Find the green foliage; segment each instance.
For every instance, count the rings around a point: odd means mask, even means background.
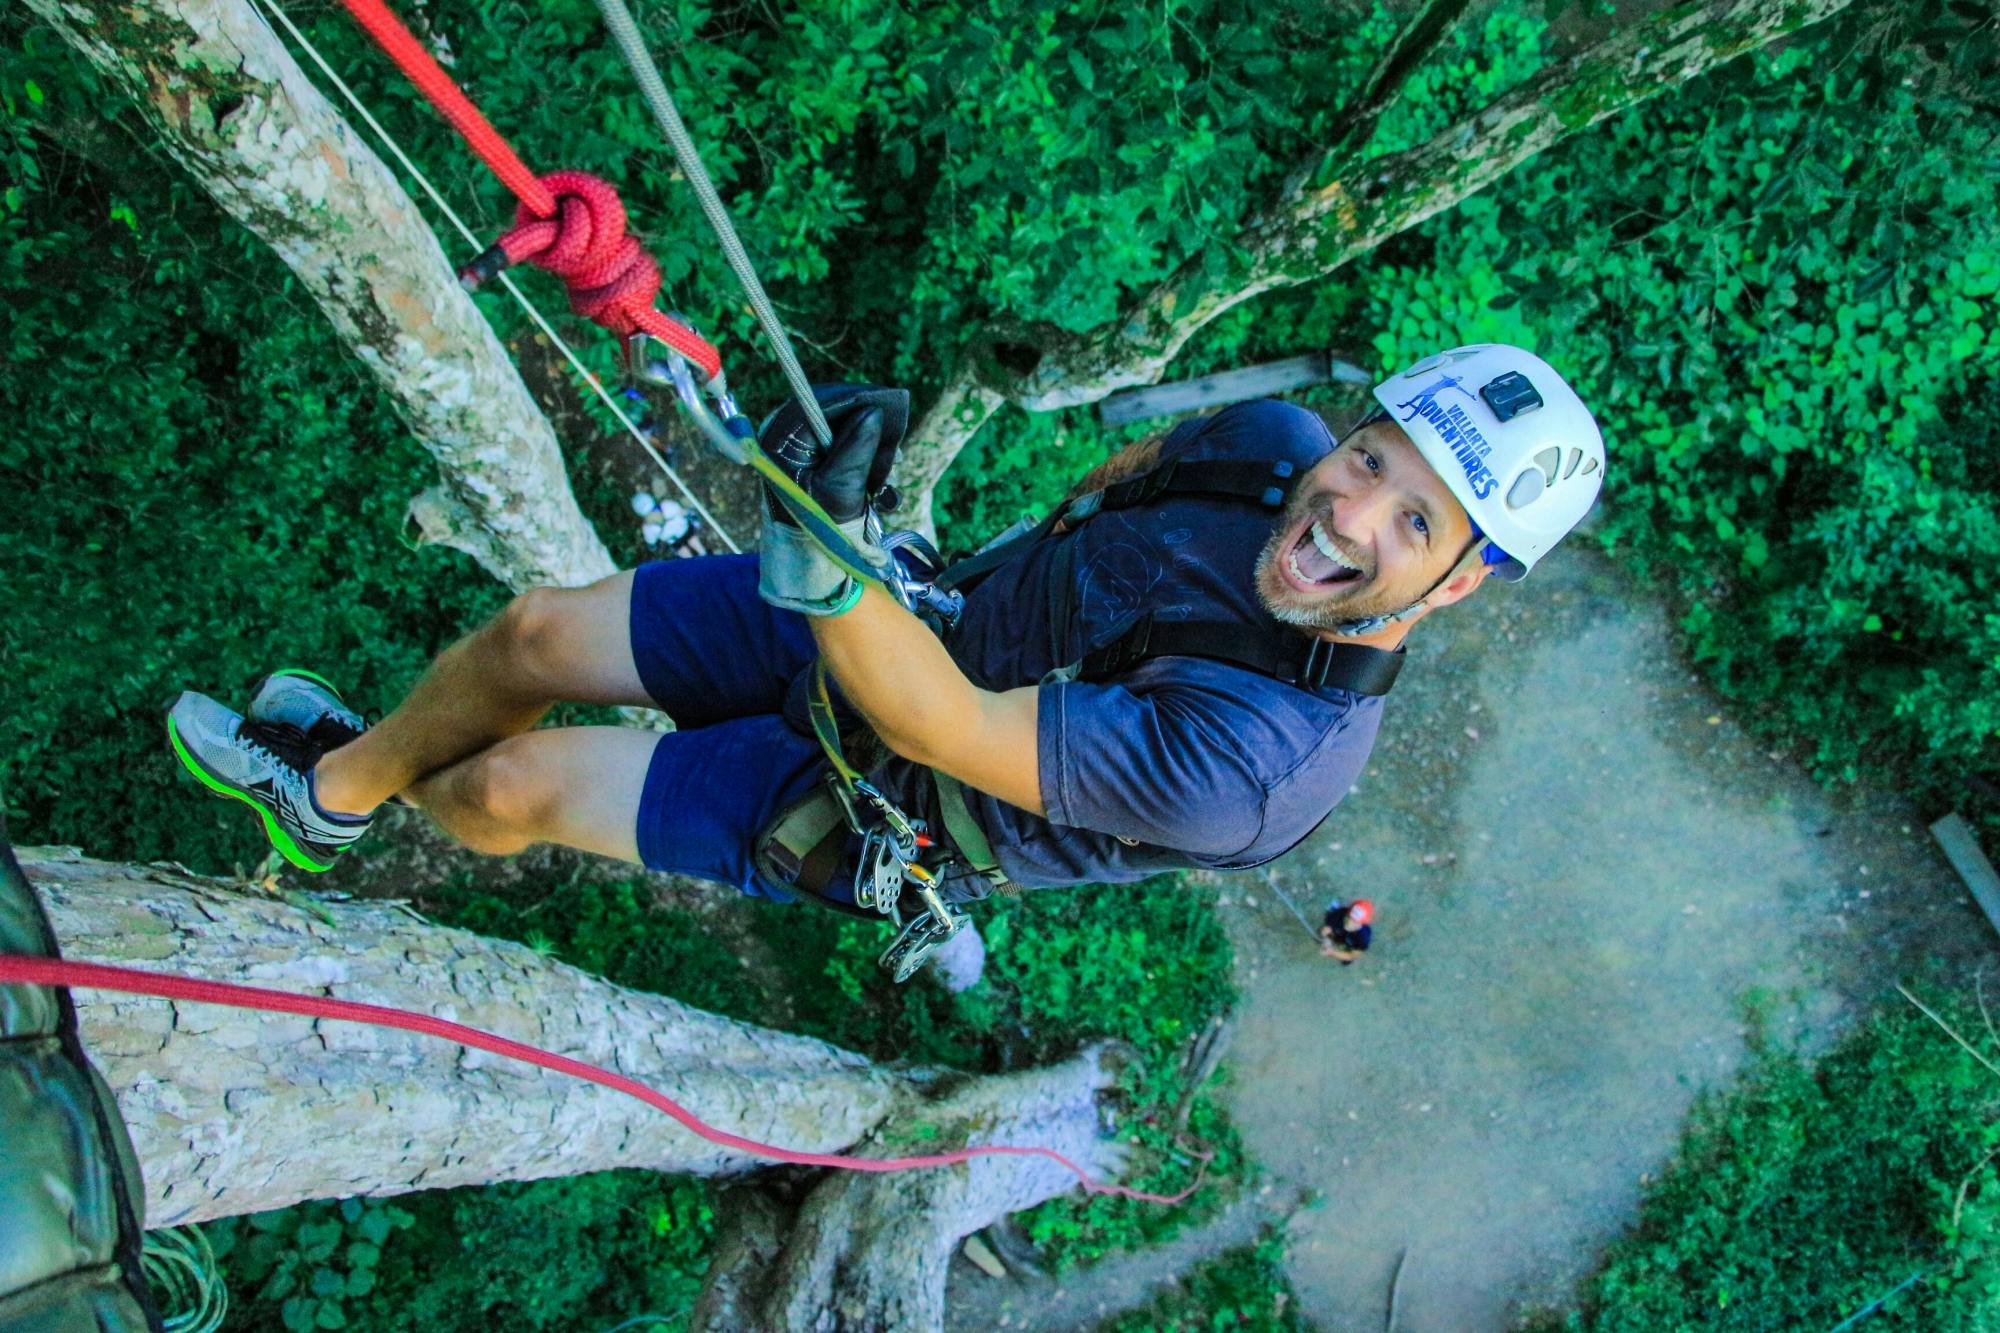
[[[367,1300],[377,1290],[383,1247],[416,1220],[404,1209],[372,1199],[358,1198],[335,1202],[311,1203],[243,1218],[227,1218],[205,1228],[217,1258],[235,1290],[232,1313],[240,1320],[246,1308],[277,1312],[277,1324],[294,1333],[350,1327],[350,1315],[372,1303]]]
[[[1033,415],[1008,405],[997,412],[938,486],[940,536],[946,549],[970,550],[1026,513],[1046,512],[1089,467],[1128,443],[1165,431],[1171,422],[1149,421],[1125,427],[1104,427],[1094,407]],[[1369,150],[1374,155],[1420,142],[1542,67],[1545,24],[1502,5],[1455,31],[1384,116]],[[1344,285],[1330,284],[1245,305],[1209,325],[1175,362],[1170,377],[1180,379],[1232,368],[1265,356],[1280,357],[1338,342],[1352,294]],[[1390,16],[1378,5],[1361,21],[1340,24],[1312,60],[1324,63],[1313,76],[1356,83],[1395,30]],[[1322,141],[1335,122],[1313,107],[1318,88],[1299,88],[1294,105],[1317,128],[1307,141],[1286,140],[1292,153]],[[1308,403],[1331,393],[1322,391],[1290,396]],[[1257,170],[1271,174],[1274,163],[1260,157]],[[1259,177],[1260,189],[1276,185],[1268,175]],[[1232,183],[1229,199],[1244,199]]]
[[[1648,1190],[1635,1231],[1609,1249],[1602,1268],[1583,1288],[1580,1312],[1534,1322],[1542,1333],[1663,1333],[1670,1330],[1830,1329],[1914,1275],[1920,1279],[1868,1318],[1866,1329],[1956,1333],[1993,1328],[2000,1314],[2000,1078],[1914,1009],[1898,1005],[1851,1033],[1817,1061],[1786,1050],[1763,1049],[1738,1087],[1698,1103],[1676,1161]],[[1985,1033],[1978,1009],[1964,1002],[1943,1011],[1960,1033]]]
[[[795,1006],[789,1026],[874,1056],[997,1071],[1065,1059],[1086,1041],[1109,1039],[1129,1044],[1135,1057],[1119,1072],[1117,1136],[1133,1148],[1132,1169],[1120,1183],[1171,1194],[1190,1183],[1199,1165],[1190,1148],[1216,1153],[1208,1172],[1217,1182],[1174,1209],[1110,1198],[1065,1194],[1024,1215],[1025,1230],[1059,1268],[1159,1239],[1212,1214],[1248,1168],[1232,1125],[1211,1096],[1195,1099],[1184,1145],[1175,1143],[1170,1120],[1182,1089],[1180,1064],[1189,1042],[1233,1003],[1230,945],[1209,891],[1166,878],[1137,885],[991,899],[974,913],[989,950],[984,981],[957,997],[927,981],[892,987],[872,961],[888,939],[883,928],[808,909],[770,914],[759,923],[790,972],[782,990]]]
[[[169,857],[216,870],[260,861],[265,841],[255,823],[197,801],[163,746],[162,706],[184,687],[239,699],[260,674],[287,664],[320,666],[365,704],[392,699],[452,633],[497,603],[503,591],[462,559],[435,551],[413,556],[398,539],[404,504],[434,475],[377,392],[343,353],[272,254],[119,136],[97,126],[104,89],[45,32],[22,34],[23,10],[0,15],[0,178],[10,182],[0,220],[0,303],[5,305],[6,370],[0,372],[0,489],[7,497],[0,533],[0,575],[14,592],[0,635],[0,664],[15,682],[0,729],[0,785],[18,838],[75,842],[114,860]],[[55,145],[85,135],[105,160],[86,162]]]
[[[1680,591],[1689,646],[1725,692],[1804,744],[1821,774],[1852,780],[1866,767],[1914,768],[1937,788],[2000,760],[2000,616],[1993,611],[2000,557],[2000,434],[1984,404],[1994,388],[2000,260],[1989,127],[1958,74],[1872,12],[1721,69],[1681,95],[1637,109],[1537,161],[1388,252],[1354,311],[1386,367],[1452,342],[1504,339],[1529,344],[1572,373],[1607,428],[1614,464],[1600,538]],[[1970,25],[1944,10],[1934,20],[1969,41]]]
[[[654,1312],[678,1328],[697,1291],[714,1230],[705,1184],[699,1180],[622,1170],[563,1179],[408,1195],[391,1204],[369,1199],[320,1202],[210,1224],[207,1230],[232,1289],[232,1326],[284,1328],[292,1333],[351,1327],[393,1333],[470,1333],[500,1327],[553,1331],[606,1327],[639,1311]]]
[[[1283,1239],[1277,1233],[1268,1233],[1256,1243],[1225,1252],[1201,1264],[1171,1290],[1160,1295],[1141,1310],[1129,1311],[1098,1324],[1096,1333],[1207,1333],[1211,1330],[1240,1329],[1255,1333],[1303,1333],[1314,1326],[1301,1314],[1285,1273]]]
[[[739,956],[692,916],[661,910],[645,877],[607,880],[595,875],[574,874],[535,886],[536,900],[527,904],[480,889],[477,875],[461,874],[423,891],[423,907],[433,920],[495,937],[512,939],[615,983],[668,996],[706,1010],[758,1021],[766,996],[745,978]]]

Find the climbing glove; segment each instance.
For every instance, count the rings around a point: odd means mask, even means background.
[[[887,478],[909,421],[908,391],[868,385],[816,385],[814,391],[834,437],[828,445],[818,445],[802,407],[790,401],[767,420],[758,433],[761,446],[830,517],[867,566],[879,569],[888,566],[888,554],[865,534],[870,507],[885,495]],[[850,609],[859,596],[859,585],[810,538],[767,486],[760,554],[760,595],[772,605],[813,615],[836,615]]]

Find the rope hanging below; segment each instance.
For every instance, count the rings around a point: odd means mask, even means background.
[[[744,1154],[792,1164],[874,1173],[957,1165],[981,1157],[1041,1157],[1073,1173],[1086,1193],[1118,1196],[1165,1205],[1180,1203],[1201,1187],[1211,1154],[1195,1154],[1203,1165],[1194,1182],[1176,1194],[1164,1195],[1101,1182],[1061,1152],[1043,1146],[983,1145],[921,1156],[870,1158],[786,1149],[714,1128],[667,1096],[626,1075],[446,1019],[391,1007],[80,961],[0,953],[0,984],[74,987],[367,1024],[432,1036],[574,1077],[629,1095],[664,1113],[702,1139]]]

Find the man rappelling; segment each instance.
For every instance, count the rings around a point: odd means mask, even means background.
[[[502,855],[549,841],[781,900],[803,897],[904,925],[899,977],[962,921],[956,905],[1002,886],[1041,888],[1134,880],[1169,869],[1254,867],[1296,846],[1332,810],[1364,767],[1411,627],[1470,595],[1490,576],[1517,582],[1590,510],[1604,478],[1603,440],[1582,400],[1545,361],[1514,347],[1481,344],[1432,356],[1374,388],[1376,408],[1337,442],[1315,414],[1271,399],[1235,406],[1124,450],[1090,473],[1047,520],[941,572],[885,547],[873,512],[908,421],[906,393],[858,385],[816,391],[832,440],[818,445],[794,402],[757,432],[764,450],[842,535],[832,540],[800,527],[782,496],[768,501],[760,555],[660,560],[579,589],[534,589],[440,656],[396,709],[370,729],[318,675],[289,670],[267,677],[243,717],[202,694],[183,693],[168,717],[174,752],[206,786],[257,808],[274,845],[294,864],[321,871],[365,835],[384,801],[413,803],[469,848]],[[661,707],[679,727],[667,735],[617,726],[536,728],[557,702]],[[853,559],[896,572],[886,584],[853,576]]]

